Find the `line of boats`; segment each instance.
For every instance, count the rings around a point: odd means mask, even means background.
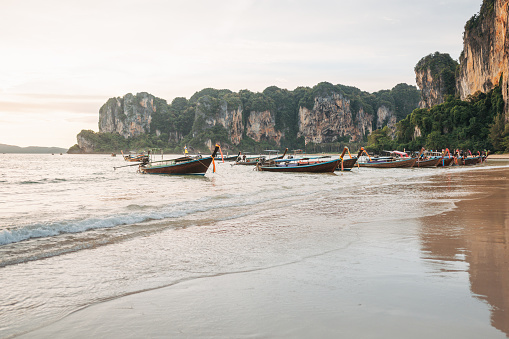
[[[407,152],[393,151],[385,151],[388,156],[370,156],[363,147],[356,156],[352,156],[348,148],[344,147],[342,154],[337,159],[330,156],[322,156],[308,157],[287,155],[288,148],[281,156],[274,150],[268,150],[269,155],[265,156],[260,155],[249,157],[241,154],[224,157],[218,144],[217,145],[210,156],[202,157],[201,155],[193,156],[186,155],[178,158],[158,161],[150,161],[150,155],[141,154],[127,156],[122,153],[125,161],[136,162],[136,164],[114,167],[117,168],[131,166],[138,166],[139,173],[148,174],[191,175],[204,175],[212,163],[215,172],[215,159],[235,162],[231,165],[253,165],[257,171],[282,172],[295,172],[324,173],[338,171],[349,171],[355,166],[373,168],[413,168],[459,166],[477,165],[485,162],[488,154],[484,154],[462,156],[458,150],[453,156],[448,150],[441,152],[427,152],[423,147],[419,153],[410,156]],[[219,151],[222,158],[217,157]],[[348,157],[345,156],[348,151]]]

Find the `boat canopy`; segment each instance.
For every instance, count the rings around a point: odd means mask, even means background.
[[[396,154],[402,157],[409,157],[408,153],[399,151],[387,151],[387,152],[392,154]]]

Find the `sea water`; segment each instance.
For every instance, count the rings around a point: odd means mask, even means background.
[[[404,220],[436,215],[455,208],[453,203],[474,193],[455,174],[507,167],[506,162],[494,162],[478,167],[403,169],[382,169],[354,168],[350,172],[322,174],[257,172],[251,166],[237,166],[215,159],[215,174],[212,165],[204,177],[186,176],[144,175],[120,157],[105,155],[66,155],[3,154],[0,160],[0,338],[14,336],[54,322],[88,306],[128,295],[198,278],[277,266],[303,258],[343,248],[359,241],[359,234],[351,229],[361,223],[380,222],[380,229],[364,236],[374,240],[385,232],[395,232],[397,241],[407,239],[417,252],[420,246],[418,231],[414,226],[404,230],[391,228]]]

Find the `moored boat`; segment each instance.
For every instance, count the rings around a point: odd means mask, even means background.
[[[407,159],[391,159],[384,161],[375,161],[359,162],[359,166],[361,167],[382,168],[408,168],[413,167],[415,163],[417,160],[417,158],[409,158]]]
[[[286,148],[283,154],[283,155],[270,158],[267,158],[270,157],[270,153],[276,153],[280,151],[272,150],[266,150],[269,154],[266,158],[266,156],[248,157],[245,156],[245,155],[241,157],[239,152],[239,155],[234,165],[255,165],[259,163],[260,162],[264,162],[271,161],[279,159],[283,159],[289,149]]]
[[[442,158],[443,157],[431,157],[433,158],[422,159],[418,159],[415,164],[414,167],[420,167],[418,168],[429,167],[434,167],[438,166],[438,163],[441,162]]]
[[[341,160],[342,159],[336,159],[328,161],[307,161],[300,159],[282,159],[280,160],[275,160],[270,163],[266,165],[259,163],[256,168],[260,171],[283,172],[291,172],[300,173],[304,172],[311,173],[322,173],[333,172],[338,166]]]
[[[359,167],[382,168],[410,168],[414,166],[417,160],[420,156],[424,150],[424,147],[419,153],[418,157],[385,157],[375,158],[371,159],[368,154],[368,161],[359,162]],[[399,154],[404,152],[391,151],[390,153],[394,153]]]
[[[219,149],[217,144],[211,156],[207,157],[183,157],[176,159],[151,162],[140,164],[139,169],[140,172],[146,174],[157,174],[180,175],[205,175],[208,169]]]
[[[475,165],[481,162],[482,162],[482,158],[479,156],[473,156],[475,157],[470,157],[458,158],[458,165],[469,166]]]
[[[446,167],[451,165],[455,159],[450,153],[449,149],[447,147],[445,150],[439,151],[425,151],[416,163],[415,167]],[[439,160],[433,165],[434,159]]]
[[[241,154],[241,152],[240,152],[236,155],[228,155],[228,154],[224,156],[223,157],[223,161],[236,161],[239,157]]]
[[[359,158],[364,151],[364,149],[362,146],[358,153],[356,157],[352,157],[348,148],[348,147],[345,146],[343,151],[341,155],[340,156],[341,161],[337,169],[336,170],[346,171],[350,171],[354,166],[357,162]],[[347,151],[348,151],[350,158],[345,159],[344,156]]]
[[[480,152],[479,151],[477,155],[473,155],[471,151],[469,150],[466,151],[456,150],[454,156],[455,154],[455,160],[453,164],[455,166],[471,166],[482,163],[484,162],[489,154],[489,150],[488,152],[483,151],[482,153]]]
[[[436,166],[439,167],[447,167],[451,165],[454,162],[455,158],[449,155],[450,156],[445,156],[441,157],[440,161],[438,162]]]
[[[149,155],[144,154],[130,155],[132,154],[126,155],[125,156],[122,150],[121,152],[123,157],[125,161],[132,162],[148,162],[149,160]]]

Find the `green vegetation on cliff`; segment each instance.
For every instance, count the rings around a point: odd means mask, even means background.
[[[480,25],[483,20],[494,13],[495,0],[483,0],[479,13],[475,14],[469,19],[465,25],[465,32],[469,32],[477,29]]]
[[[117,134],[83,131],[79,134],[92,146],[94,152],[116,152],[120,150],[158,147],[170,152],[180,152],[186,144],[191,150],[205,152],[211,143],[220,142],[224,148],[234,152],[239,150],[257,152],[267,148],[305,148],[304,137],[299,137],[299,111],[302,106],[313,110],[319,98],[330,98],[337,94],[349,101],[354,122],[359,111],[375,116],[373,120],[376,126],[378,107],[384,106],[393,112],[399,121],[416,108],[420,97],[416,87],[405,84],[399,84],[392,89],[371,93],[365,92],[353,87],[322,82],[313,87],[299,87],[292,91],[274,86],[270,86],[260,93],[242,90],[237,93],[226,89],[222,90],[207,88],[195,93],[189,100],[185,98],[176,98],[169,104],[164,99],[154,98],[155,111],[151,114],[150,133],[126,139]],[[248,120],[252,112],[270,112],[273,122],[275,131],[283,134],[278,147],[274,139],[266,138],[256,142],[247,135]],[[324,146],[326,150],[338,147],[349,140],[349,136],[337,136],[337,143]],[[232,142],[232,133],[239,133],[242,129],[241,142],[237,145]],[[240,113],[241,121],[234,122],[228,121],[235,111],[238,118]],[[227,124],[242,123],[242,128],[235,131]],[[91,149],[86,150],[73,147],[73,152],[87,152]],[[312,145],[315,150],[321,150],[320,145]],[[116,104],[116,99],[110,99],[112,104]],[[222,126],[226,123],[227,127]]]
[[[488,93],[479,92],[471,96],[465,101],[449,96],[443,104],[437,105],[429,109],[416,109],[404,119],[397,123],[397,136],[395,140],[391,140],[386,129],[381,129],[373,132],[369,138],[368,148],[374,151],[379,151],[385,149],[397,149],[418,150],[423,146],[429,149],[460,149],[502,151],[509,151],[509,125],[505,123],[503,111],[504,105],[501,88],[498,86]]]
[[[425,72],[429,69],[432,77],[435,79],[440,79],[443,95],[455,95],[456,85],[456,71],[459,64],[451,58],[449,54],[436,52],[434,54],[430,54],[420,60],[414,68],[415,73],[421,72]]]

